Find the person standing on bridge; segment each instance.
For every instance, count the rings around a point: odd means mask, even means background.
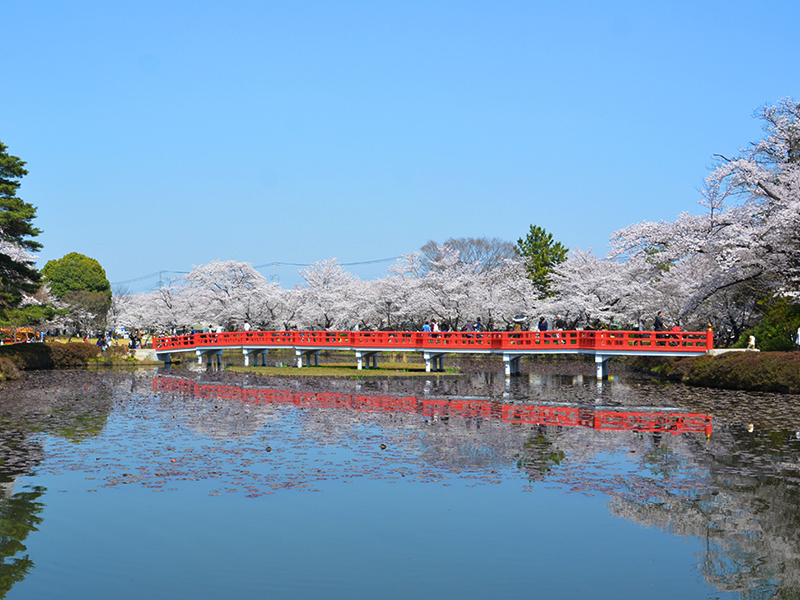
[[[562,331],[566,329],[567,325],[565,321],[561,315],[557,315],[555,326],[556,331]],[[555,337],[561,338],[560,341],[561,344],[566,344],[563,334],[555,334]]]
[[[537,327],[539,331],[546,331],[549,329],[549,325],[544,316],[540,316],[539,322]]]
[[[654,322],[653,330],[659,332],[664,330],[663,311],[658,311],[657,315]],[[656,338],[661,338],[666,337],[657,333]],[[656,342],[656,344],[662,346],[666,344],[663,342]]]

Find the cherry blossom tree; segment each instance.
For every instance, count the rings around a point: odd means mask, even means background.
[[[604,260],[587,251],[576,249],[571,251],[566,260],[554,267],[551,276],[553,296],[540,302],[539,309],[543,314],[564,316],[570,327],[597,327],[614,325],[632,328],[636,326],[640,317],[654,311],[654,293],[651,287],[653,275],[659,271],[640,256],[632,257],[626,261]]]
[[[718,327],[724,341],[734,338],[755,318],[754,303],[766,294],[780,294],[797,298],[800,279],[800,104],[787,99],[774,106],[764,106],[757,114],[765,123],[765,137],[731,158],[719,155],[717,166],[707,179],[701,202],[707,211],[702,215],[681,214],[675,222],[637,223],[615,233],[612,239],[612,249],[607,258],[622,262],[636,258],[659,268],[647,282],[656,294],[657,302],[670,308],[676,321],[697,323],[706,320]]]
[[[453,329],[459,329],[468,321],[473,320],[480,315],[486,297],[480,263],[465,263],[460,259],[458,250],[442,245],[439,249],[439,258],[430,262],[429,267],[420,284],[419,291],[421,295],[419,306],[424,310],[425,319],[429,316]]]
[[[538,299],[540,294],[535,282],[527,276],[527,269],[525,260],[520,257],[507,259],[486,274],[481,283],[485,291],[482,300],[483,310],[478,309],[478,314],[482,314],[487,328],[494,329],[506,329],[512,326],[514,317],[519,314],[530,315],[535,314],[539,303]]]
[[[421,327],[424,312],[427,305],[423,300],[422,288],[422,259],[420,253],[411,253],[405,255],[389,268],[387,276],[372,282],[374,304],[376,320],[380,329],[410,329]]]
[[[358,292],[360,288],[357,284],[357,278],[342,268],[334,257],[314,264],[299,272],[308,285],[301,292],[302,303],[298,313],[299,320],[310,328],[329,330],[346,328],[358,322],[360,318],[359,312],[360,298]]]
[[[450,238],[441,245],[431,240],[426,243],[420,250],[420,265],[423,273],[434,267],[443,257],[443,248],[456,252],[461,262],[473,266],[479,271],[484,273],[501,267],[506,259],[513,259],[519,256],[517,246],[510,242],[497,238],[489,239],[485,237],[475,238]]]

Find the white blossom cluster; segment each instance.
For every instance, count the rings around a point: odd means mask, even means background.
[[[276,283],[271,283],[250,264],[233,261],[217,261],[194,268],[192,272],[168,285],[144,294],[115,296],[110,317],[115,327],[152,328],[166,330],[200,326],[212,328],[241,329],[246,322],[252,329],[419,329],[424,321],[431,319],[458,330],[481,317],[484,323],[503,328],[512,322],[514,315],[532,312],[535,295],[531,281],[524,276],[524,266],[521,260],[508,260],[501,266],[481,272],[478,263],[466,264],[458,260],[458,252],[443,246],[441,259],[422,273],[420,255],[416,253],[405,256],[389,269],[389,273],[381,279],[364,281],[344,270],[335,259],[321,261],[300,272],[307,285],[299,289],[283,289]]]

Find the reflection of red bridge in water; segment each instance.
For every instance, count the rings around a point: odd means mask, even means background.
[[[173,392],[201,398],[216,398],[258,403],[270,403],[311,408],[346,408],[364,411],[404,412],[418,414],[428,418],[456,417],[497,419],[507,423],[537,425],[579,426],[606,431],[662,432],[675,434],[691,432],[712,435],[712,421],[709,415],[660,409],[648,410],[631,410],[597,409],[589,407],[513,404],[476,399],[403,397],[384,395],[365,395],[334,392],[315,393],[201,383],[186,379],[159,376],[154,379],[154,392]]]
[[[261,331],[204,333],[176,336],[162,336],[154,338],[153,347],[159,360],[170,362],[172,353],[195,352],[201,361],[203,356],[220,359],[223,350],[242,350],[247,365],[252,354],[257,364],[259,354],[266,365],[266,354],[269,349],[292,349],[296,352],[298,368],[313,361],[317,364],[320,352],[334,350],[355,352],[359,370],[365,358],[368,365],[377,366],[377,355],[381,352],[423,352],[427,371],[443,369],[443,356],[448,353],[491,354],[503,355],[506,376],[519,373],[519,361],[522,356],[534,354],[582,354],[595,356],[598,379],[607,376],[607,360],[613,356],[693,356],[705,354],[713,348],[713,332],[692,332],[586,331],[457,332],[341,331]]]

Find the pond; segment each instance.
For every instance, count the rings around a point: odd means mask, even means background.
[[[129,371],[74,371],[35,373],[0,390],[0,598],[176,598],[381,598],[760,598],[793,595],[800,586],[800,444],[794,398],[713,392],[620,379],[601,384],[581,375],[529,374],[509,380],[490,372],[431,379],[297,381],[159,369]]]

